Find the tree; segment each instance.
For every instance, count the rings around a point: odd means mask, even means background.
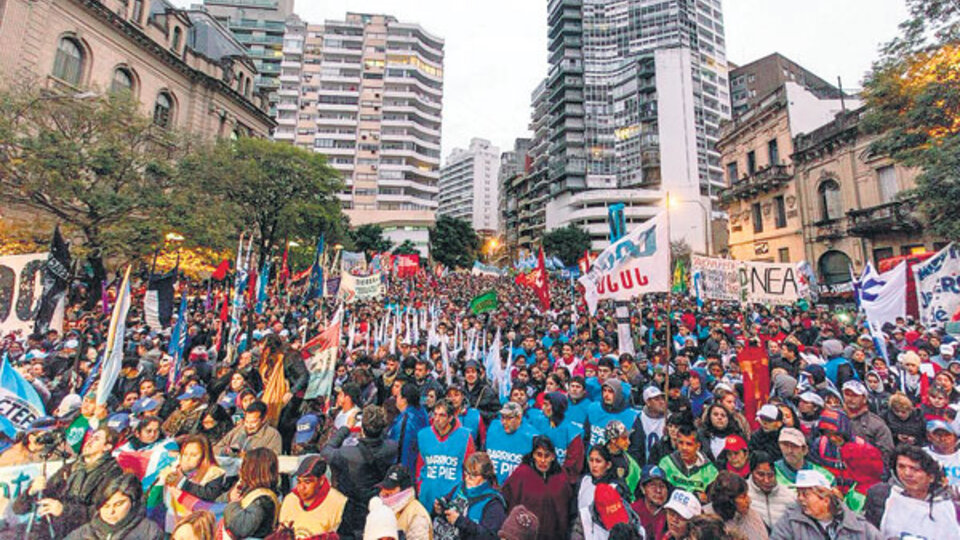
[[[419,254],[420,252],[415,245],[410,239],[405,239],[401,244],[394,248],[392,253],[395,255],[410,255]]]
[[[434,259],[449,268],[466,267],[472,266],[477,257],[477,253],[480,248],[480,238],[467,221],[446,216],[440,216],[429,233],[430,251]]]
[[[328,166],[324,156],[288,144],[261,139],[242,138],[234,141],[222,140],[187,157],[180,164],[181,174],[194,179],[204,192],[206,211],[214,215],[216,219],[233,220],[237,232],[251,226],[255,229],[260,262],[266,260],[276,248],[282,248],[284,239],[298,238],[306,242],[315,242],[320,233],[339,231],[344,221],[335,193],[343,187],[337,171]]]
[[[546,255],[557,255],[566,266],[575,266],[577,262],[590,247],[591,241],[589,234],[582,229],[573,225],[569,225],[563,228],[555,229],[543,235],[542,244]]]
[[[130,259],[150,251],[161,242],[173,205],[171,194],[189,189],[176,174],[175,161],[189,146],[175,133],[159,128],[140,112],[139,103],[126,92],[100,96],[90,93],[70,95],[35,89],[14,89],[0,92],[0,197],[5,203],[19,205],[63,223],[69,236],[78,235],[82,238],[84,251],[109,254]],[[196,213],[190,211],[184,219]]]
[[[960,164],[960,43],[960,5],[954,0],[907,0],[910,17],[900,25],[902,34],[881,48],[881,57],[874,65],[865,82],[864,95],[867,107],[861,126],[865,132],[878,135],[870,148],[875,154],[889,155],[903,164],[921,168],[916,188],[903,195],[913,198],[933,233],[951,239],[960,239],[960,214],[956,210],[956,201],[960,199],[960,178],[956,173]]]
[[[379,253],[389,251],[393,245],[393,242],[384,236],[384,232],[382,227],[376,224],[366,224],[358,227],[350,232],[353,240],[355,249],[363,253]]]

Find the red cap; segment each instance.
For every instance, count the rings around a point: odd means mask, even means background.
[[[734,452],[747,449],[748,448],[747,444],[741,436],[737,435],[729,435],[725,441],[725,449],[729,452]]]
[[[629,523],[629,516],[624,504],[623,500],[615,488],[608,484],[604,483],[599,483],[596,488],[594,497],[597,513],[604,526],[608,531],[613,528],[617,523]]]

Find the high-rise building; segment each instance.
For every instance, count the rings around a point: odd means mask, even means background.
[[[546,199],[545,228],[549,230],[571,224],[583,227],[594,238],[593,249],[602,249],[608,236],[607,207],[614,203],[626,203],[625,215],[629,225],[644,222],[661,210],[667,191],[678,204],[693,203],[694,211],[676,211],[673,221],[673,237],[686,240],[695,251],[706,252],[711,197],[725,185],[716,145],[720,122],[730,116],[723,20],[719,0],[550,0],[548,6],[549,70],[545,91],[548,138],[546,174],[550,194]]]
[[[457,148],[453,149],[439,173],[438,215],[444,215],[468,221],[476,232],[486,235],[492,235],[497,233],[499,226],[499,197],[498,184],[500,164],[500,150],[488,140],[473,137],[467,150]]]
[[[260,92],[267,96],[271,106],[271,115],[276,115],[276,91],[279,87],[279,78],[281,71],[282,49],[286,20],[293,15],[294,0],[203,0],[203,5],[206,10],[232,31],[237,40],[247,47],[248,55],[252,58],[259,73],[255,81],[255,91]]]
[[[517,241],[517,203],[516,190],[511,188],[517,184],[516,180],[525,176],[530,163],[529,152],[533,139],[519,138],[515,140],[513,149],[501,153],[498,181],[499,222],[498,233],[508,247],[516,247]]]
[[[819,99],[840,99],[840,90],[805,68],[778,53],[774,53],[744,65],[736,67],[732,66],[729,74],[732,110],[734,115],[740,114],[755,106],[764,98],[788,82],[792,82],[802,87]]]
[[[353,227],[369,223],[380,224],[394,243],[412,240],[425,255],[428,248],[428,229],[434,222],[437,209],[443,81],[443,41],[414,23],[403,23],[390,16],[348,13],[344,21],[329,20],[317,25],[291,20],[284,41],[275,138],[325,154],[332,166],[341,172],[346,187],[339,197]]]

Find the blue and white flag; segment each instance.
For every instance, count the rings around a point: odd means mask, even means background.
[[[174,327],[168,349],[168,353],[173,359],[166,386],[167,392],[172,391],[176,384],[179,380],[182,369],[182,361],[187,335],[186,313],[187,303],[187,296],[182,291],[177,321]]]
[[[270,266],[270,262],[264,263],[264,264],[258,277],[258,285],[257,298],[255,310],[258,315],[263,314],[264,309],[267,298],[267,292],[269,280]]]
[[[96,400],[96,405],[105,405],[119,374],[123,357],[123,344],[126,328],[126,320],[131,302],[131,292],[129,280],[131,267],[128,265],[122,284],[119,289],[117,299],[111,317],[103,358],[102,371],[97,389]]]
[[[34,420],[45,415],[45,408],[43,402],[35,388],[10,363],[5,352],[0,367],[0,412],[0,430],[11,438],[15,438],[17,431],[27,428]]]
[[[324,287],[323,286],[323,276],[322,257],[324,250],[325,237],[321,233],[316,249],[314,261],[311,268],[309,292],[308,291],[307,300],[323,296]]]
[[[871,263],[867,263],[856,286],[858,303],[865,314],[868,321],[876,325],[882,326],[887,323],[895,324],[897,318],[902,318],[906,316],[906,298],[907,264],[905,260],[892,269],[882,274],[878,273]]]

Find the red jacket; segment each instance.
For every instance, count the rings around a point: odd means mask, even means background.
[[[508,512],[517,506],[523,505],[540,520],[537,540],[568,540],[571,527],[570,514],[571,501],[575,495],[566,475],[557,466],[546,479],[532,467],[522,463],[506,480],[501,492],[507,504]]]

